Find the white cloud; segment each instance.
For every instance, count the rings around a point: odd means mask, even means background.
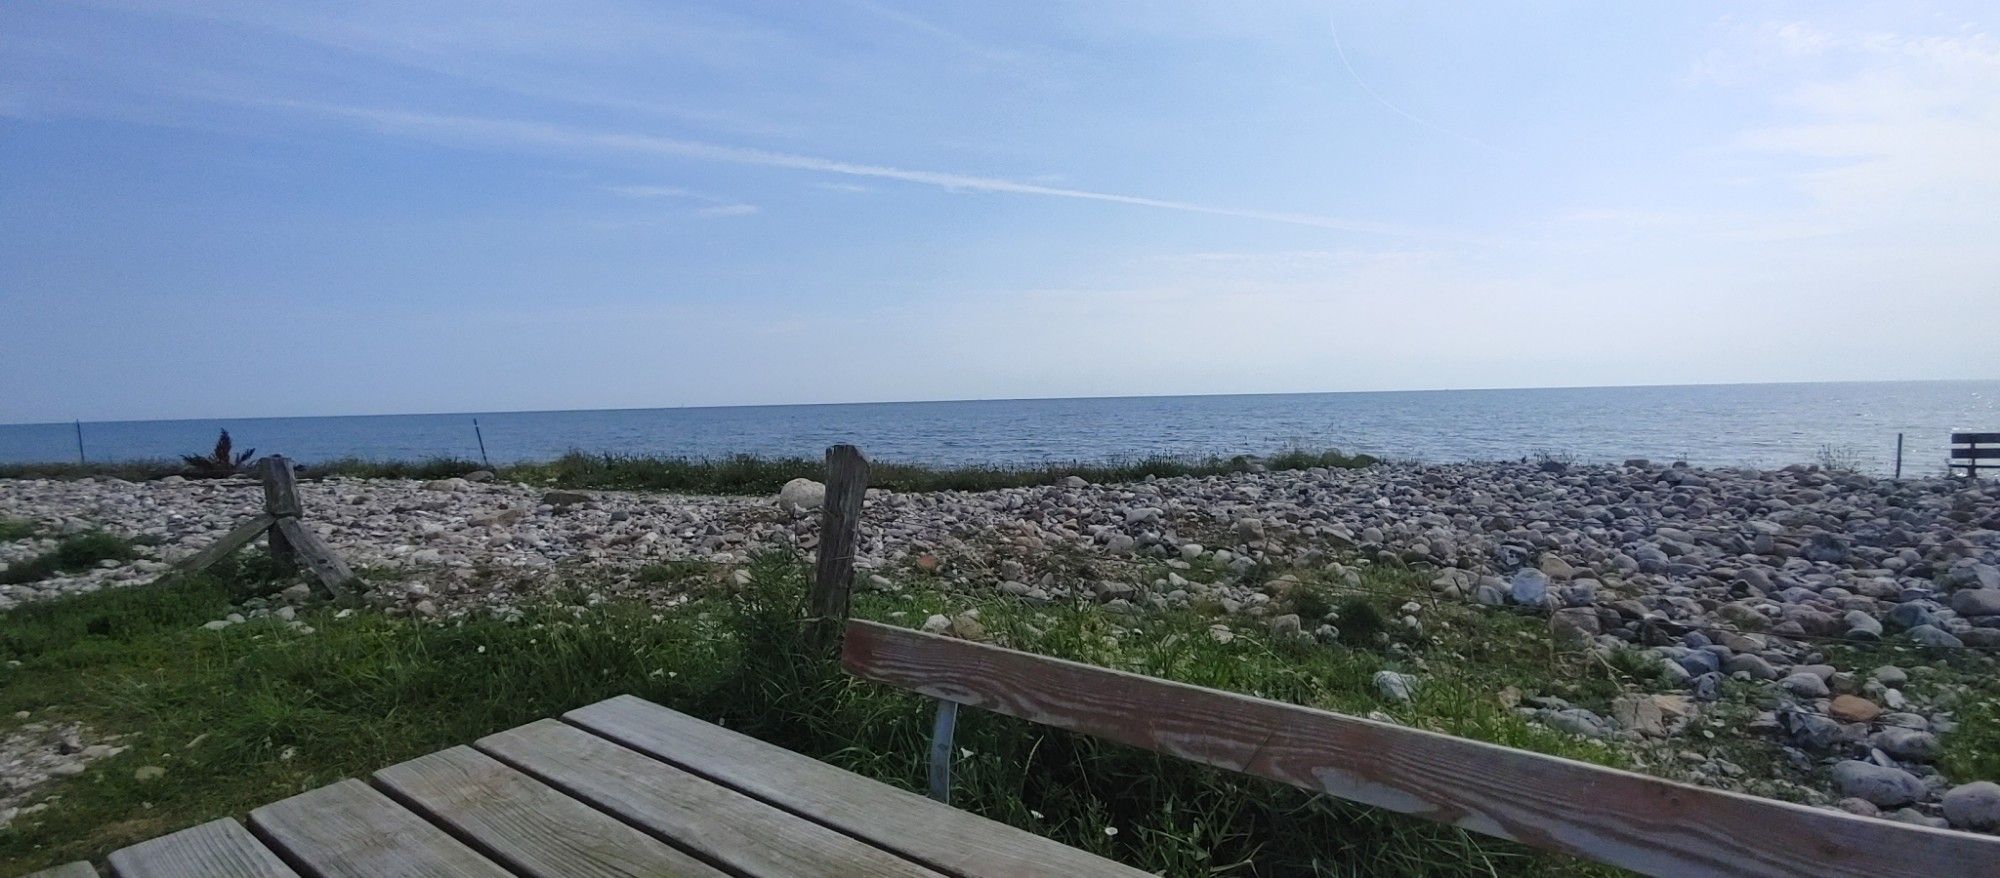
[[[650,185],[621,185],[605,187],[606,191],[628,198],[641,199],[668,199],[697,204],[689,213],[699,216],[743,216],[758,213],[761,209],[756,205],[700,193],[676,186]]]
[[[1766,41],[1795,60],[1790,63],[1765,62],[1762,83],[1775,93],[1779,120],[1744,132],[1736,144],[1745,150],[1789,158],[1800,165],[1788,178],[1821,215],[1854,228],[1879,226],[1886,220],[1904,228],[1943,229],[1968,222],[1999,231],[1991,205],[2000,190],[2000,80],[2000,41],[1977,29],[1942,35],[1814,30],[1805,38],[1802,27],[1789,26],[1768,30]]]

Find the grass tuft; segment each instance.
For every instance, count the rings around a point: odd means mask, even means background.
[[[0,584],[12,585],[41,581],[59,574],[87,570],[106,560],[129,560],[137,555],[134,544],[129,540],[102,532],[93,531],[64,537],[54,548],[36,557],[14,564],[0,572]]]
[[[20,519],[0,518],[0,542],[6,542],[27,539],[35,536],[40,531],[34,521]]]

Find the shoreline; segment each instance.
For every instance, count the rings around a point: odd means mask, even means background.
[[[297,463],[301,479],[343,478],[432,480],[468,477],[567,489],[654,490],[727,495],[771,494],[795,478],[817,479],[824,474],[824,462],[810,458],[735,454],[710,458],[661,455],[602,454],[573,451],[551,460],[507,463],[492,466],[467,458],[437,457],[413,460],[382,460],[350,457]],[[901,491],[982,490],[1055,484],[1073,477],[1093,482],[1127,482],[1152,477],[1204,476],[1244,472],[1365,467],[1380,461],[1374,456],[1292,446],[1267,455],[1162,455],[1094,460],[1053,461],[1037,465],[996,464],[952,466],[872,461],[870,486]],[[163,458],[95,463],[0,463],[0,481],[104,478],[143,483],[177,477],[205,479],[182,462]]]

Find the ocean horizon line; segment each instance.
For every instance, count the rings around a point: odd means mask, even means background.
[[[160,418],[71,419],[52,421],[0,422],[0,427],[42,427],[74,425],[165,424],[212,421],[270,421],[327,419],[408,418],[582,414],[690,410],[708,411],[865,406],[1143,400],[1409,394],[1488,393],[1559,391],[1852,385],[1988,383],[2000,378],[1922,378],[1801,381],[1755,381],[1433,388],[1195,393],[1152,393],[1068,396],[984,397],[804,402],[658,405],[584,408],[504,409],[274,415],[212,415]]]

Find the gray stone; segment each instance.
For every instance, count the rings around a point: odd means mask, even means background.
[[[1895,759],[1908,762],[1928,763],[1937,760],[1941,750],[1938,738],[1930,732],[1898,727],[1887,727],[1876,733],[1873,738],[1873,745]]]
[[[1951,606],[1954,611],[1965,617],[1972,617],[2000,615],[2000,588],[1978,588],[1958,591],[1952,595]]]
[[[1546,602],[1549,585],[1549,577],[1540,571],[1533,569],[1522,569],[1514,574],[1509,583],[1509,596],[1514,603],[1527,606],[1542,606]]]
[[[1296,639],[1302,632],[1300,615],[1288,613],[1272,617],[1267,622],[1271,634],[1274,638],[1285,639]]]
[[[1602,632],[1600,622],[1594,610],[1588,609],[1565,609],[1558,611],[1551,616],[1550,625],[1552,635],[1558,643],[1569,645],[1587,644]]]
[[[1838,564],[1845,564],[1850,556],[1850,550],[1845,540],[1832,534],[1815,534],[1800,553],[1808,560],[1821,563]]]
[[[1881,807],[1895,807],[1922,800],[1927,790],[1922,781],[1909,772],[1868,762],[1849,760],[1836,764],[1829,775],[1840,795],[1859,798]]]
[[[1943,811],[1945,819],[1953,826],[1963,829],[1992,832],[2000,829],[2000,784],[1988,781],[1978,781],[1954,787],[1943,795]]]
[[[1906,635],[1914,642],[1922,646],[1938,648],[1958,648],[1963,647],[1963,640],[1943,630],[1930,625],[1921,625],[1907,630]]]
[[[1825,698],[1831,694],[1826,688],[1826,680],[1820,680],[1819,674],[1794,674],[1778,681],[1778,686],[1800,698]]]
[[[1416,683],[1416,678],[1410,675],[1385,670],[1377,672],[1373,677],[1373,683],[1381,697],[1391,702],[1404,703],[1411,700]]]
[[[1608,724],[1596,714],[1586,709],[1578,708],[1567,708],[1558,710],[1546,711],[1541,717],[1543,723],[1553,729],[1589,738],[1603,738],[1609,736],[1611,730]]]
[[[1627,694],[1615,699],[1612,706],[1613,717],[1620,726],[1650,737],[1666,737],[1678,731],[1696,715],[1697,707],[1687,696],[1654,694]]]
[[[1237,520],[1235,524],[1236,537],[1242,542],[1247,543],[1262,541],[1265,536],[1265,525],[1261,519],[1253,517],[1245,517]]]
[[[1924,603],[1916,602],[1907,602],[1893,607],[1884,617],[1884,621],[1889,625],[1899,629],[1908,629],[1934,624],[1936,620],[1934,611]]]
[[[1870,641],[1879,640],[1883,633],[1883,624],[1868,613],[1858,610],[1852,610],[1845,614],[1843,620],[1847,628],[1846,637],[1851,640]]]
[[[821,483],[807,478],[794,478],[781,487],[777,500],[779,506],[786,511],[796,514],[820,509],[824,502],[825,486]]]
[[[1769,662],[1759,655],[1740,653],[1732,656],[1724,662],[1722,669],[1727,674],[1745,673],[1753,679],[1762,680],[1770,680],[1777,679],[1779,675]]]

